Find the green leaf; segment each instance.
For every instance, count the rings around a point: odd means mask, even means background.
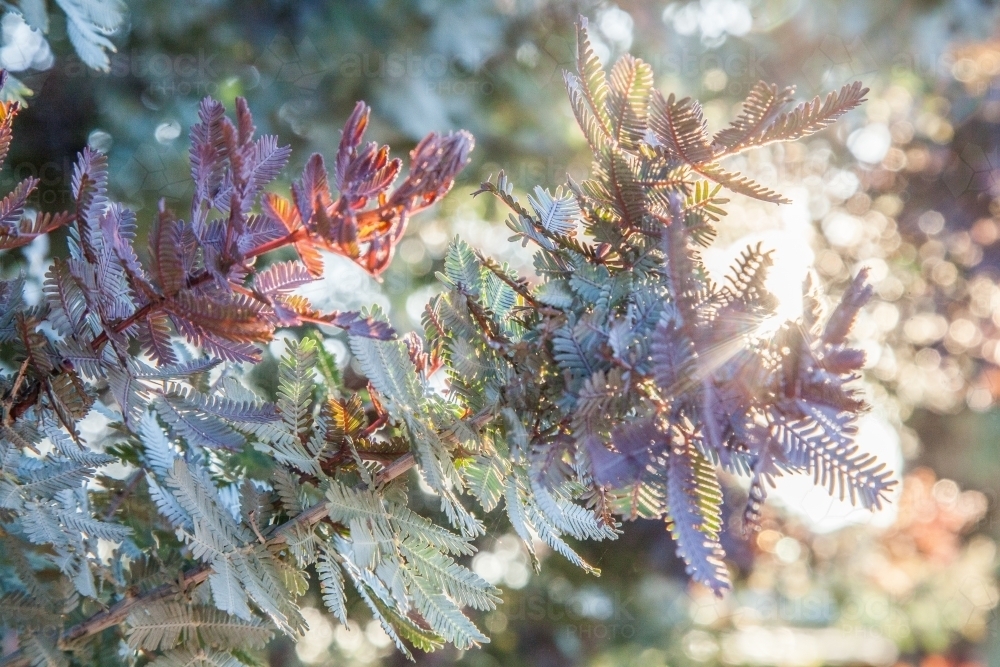
[[[506,473],[503,460],[496,456],[476,456],[460,470],[467,479],[467,489],[481,504],[485,512],[491,512],[498,504],[503,495]]]
[[[165,650],[181,644],[196,647],[200,642],[215,647],[244,646],[254,648],[263,648],[273,635],[273,631],[256,618],[245,620],[213,608],[189,605],[181,602],[161,601],[132,612],[126,621],[128,628],[126,634],[128,645],[134,649]]]

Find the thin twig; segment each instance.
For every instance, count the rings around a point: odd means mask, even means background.
[[[116,512],[128,497],[135,489],[144,475],[144,470],[140,468],[132,473],[123,489],[114,499],[109,506],[105,514],[104,521],[110,521]]]
[[[19,369],[15,380],[9,394],[9,399],[4,401],[3,425],[8,426],[12,423],[12,404],[20,389],[20,387],[25,377],[31,357],[29,354],[23,361]]]
[[[478,250],[475,250],[475,254],[482,264],[498,278],[506,284],[526,301],[533,306],[538,306],[538,302],[532,295],[526,283],[512,278],[503,271],[501,266],[493,259],[486,256]]]

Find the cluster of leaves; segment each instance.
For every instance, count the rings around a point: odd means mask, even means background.
[[[0,570],[2,623],[16,631],[20,648],[1,664],[66,665],[68,654],[90,664],[235,665],[248,663],[276,629],[295,637],[305,628],[297,603],[314,571],[328,609],[346,623],[350,587],[403,653],[449,643],[464,649],[488,641],[462,608],[493,609],[499,592],[461,563],[485,528],[462,494],[472,495],[487,514],[501,506],[531,555],[535,537],[595,574],[567,540],[616,538],[617,516],[666,518],[693,578],[721,592],[728,579],[719,542],[721,493],[715,466],[753,477],[746,518],[753,522],[769,482],[782,473],[807,473],[832,491],[876,508],[890,485],[887,474],[851,442],[854,418],[864,406],[849,386],[864,357],[845,345],[851,323],[869,295],[861,274],[823,326],[817,292],[807,290],[805,318],[765,337],[776,304],[762,285],[770,258],[758,248],[747,250],[726,287],[711,283],[693,245],[709,243],[725,202],[700,176],[771,202],[779,196],[718,165],[727,154],[816,131],[861,101],[865,91],[856,85],[783,114],[790,93],[760,84],[733,126],[709,140],[698,103],[660,96],[647,65],[626,55],[606,77],[589,43],[584,22],[579,34],[579,75],[567,75],[571,101],[595,155],[594,179],[551,193],[537,188],[524,208],[504,175],[482,187],[509,205],[515,240],[537,244],[535,286],[458,240],[449,250],[441,278],[447,289],[425,309],[425,334],[396,339],[381,313],[320,313],[294,290],[322,273],[321,249],[341,253],[375,275],[386,267],[410,217],[447,193],[473,145],[469,134],[430,135],[412,151],[409,174],[394,188],[402,164],[376,144],[361,145],[369,110],[360,103],[345,126],[334,168],[335,199],[322,157],[311,157],[287,199],[265,190],[289,157],[273,136],[257,138],[245,101],[237,100],[235,123],[210,99],[191,132],[192,206],[185,221],[161,204],[149,236],[149,264],[135,252],[136,215],[106,197],[105,156],[85,149],[73,174],[74,211],[54,218],[24,213],[33,182],[25,181],[0,203],[0,249],[14,248],[58,226],[68,225],[69,259],[53,261],[40,306],[25,305],[20,281],[0,283],[0,338],[18,367],[0,378]],[[311,333],[286,346],[273,403],[251,390],[243,373],[278,327],[341,326],[370,385],[362,393],[347,393],[319,336]],[[413,466],[437,496],[447,527],[410,510],[406,472]],[[94,409],[112,419],[111,434],[85,443],[79,423]],[[293,245],[300,259],[257,268],[257,257]],[[132,470],[124,482],[98,472],[113,462]],[[6,105],[0,145],[5,150],[15,105]],[[436,391],[431,375],[445,372],[449,391]]]
[[[711,281],[696,248],[710,244],[726,200],[717,196],[722,187],[766,201],[783,202],[778,194],[720,166],[720,160],[747,149],[813,134],[861,102],[866,91],[857,83],[784,112],[792,92],[759,82],[746,101],[741,116],[710,139],[699,103],[660,95],[648,65],[626,54],[607,75],[589,45],[584,23],[578,35],[578,75],[565,75],[573,110],[594,154],[593,178],[553,194],[536,188],[529,210],[518,202],[504,173],[479,190],[496,196],[512,210],[508,224],[517,239],[539,246],[533,262],[541,282],[534,287],[460,241],[451,246],[443,279],[450,289],[428,306],[425,321],[431,356],[447,364],[452,388],[471,411],[494,410],[504,415],[510,454],[497,476],[516,479],[542,511],[513,525],[525,537],[529,526],[542,537],[563,532],[579,536],[569,513],[548,500],[583,499],[608,528],[616,516],[665,518],[692,577],[719,592],[729,585],[720,540],[722,495],[715,467],[751,478],[745,521],[754,527],[769,485],[781,474],[806,473],[831,492],[870,508],[879,508],[892,484],[888,470],[852,442],[855,418],[866,407],[852,386],[865,356],[845,343],[854,318],[871,294],[862,271],[824,325],[817,285],[805,286],[803,321],[775,322],[775,301],[763,285],[771,259],[760,247],[746,249],[724,286]]]
[[[162,665],[237,660],[219,649],[257,645],[276,628],[295,635],[304,628],[294,600],[306,590],[303,569],[315,564],[331,606],[343,610],[343,571],[378,613],[409,620],[408,639],[428,648],[447,640],[463,646],[484,638],[461,613],[457,604],[493,605],[495,591],[447,554],[469,554],[468,539],[452,535],[406,509],[404,481],[389,481],[412,464],[412,456],[376,477],[368,459],[388,464],[407,453],[396,439],[372,436],[387,424],[384,416],[370,424],[361,400],[325,398],[340,387],[334,360],[314,341],[288,347],[276,403],[265,402],[244,385],[240,362],[255,362],[278,328],[308,324],[341,327],[359,339],[389,340],[396,335],[382,319],[351,312],[320,312],[294,290],[322,274],[321,249],[344,254],[375,275],[387,265],[411,215],[427,208],[449,190],[473,145],[467,132],[428,136],[412,151],[409,172],[401,179],[402,163],[376,144],[361,145],[370,110],[359,103],[345,128],[331,181],[320,155],[309,160],[289,199],[263,190],[283,169],[290,152],[272,136],[255,138],[250,111],[240,98],[233,123],[219,102],[205,99],[190,137],[194,195],[186,221],[161,204],[149,235],[149,263],[142,262],[135,247],[136,215],[106,197],[106,158],[88,148],[79,156],[72,181],[75,209],[60,215],[36,214],[25,207],[38,181],[27,178],[0,202],[0,249],[14,249],[66,225],[70,256],[52,260],[39,306],[25,303],[22,278],[0,283],[0,341],[17,368],[0,376],[0,496],[4,625],[20,630],[20,651],[4,662],[65,663],[64,649],[79,652],[98,664],[114,664],[115,645],[92,641],[103,629],[125,623],[132,659],[162,650]],[[386,606],[387,590],[376,585],[393,555],[398,561],[397,586],[410,586],[413,610]],[[85,441],[79,422],[93,410],[101,412],[115,428],[99,441]],[[7,153],[17,102],[2,106],[0,154]],[[291,245],[300,258],[259,267],[258,256]],[[255,451],[271,455],[274,466],[255,477],[247,470]],[[99,473],[114,462],[134,469],[124,483]],[[383,538],[366,551],[359,536],[366,529]],[[313,375],[323,369],[326,388],[319,393]],[[407,536],[390,555],[393,535]]]

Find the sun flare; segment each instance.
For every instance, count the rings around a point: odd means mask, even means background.
[[[778,302],[775,313],[756,328],[754,336],[759,338],[771,335],[786,322],[798,319],[802,314],[802,299],[804,282],[815,260],[815,254],[809,242],[813,233],[808,207],[808,193],[803,190],[792,193],[792,203],[780,207],[775,218],[778,224],[770,228],[752,232],[724,245],[718,244],[704,251],[703,259],[712,279],[718,284],[725,284],[734,259],[749,246],[755,246],[760,243],[764,251],[770,252],[773,263],[767,274],[765,285]]]

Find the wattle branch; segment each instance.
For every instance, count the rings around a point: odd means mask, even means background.
[[[433,204],[451,188],[455,176],[465,165],[474,141],[467,132],[427,136],[411,153],[410,171],[398,187],[391,189],[401,169],[401,160],[388,160],[388,147],[360,146],[370,110],[359,102],[347,123],[337,155],[333,180],[339,194],[334,200],[323,158],[315,154],[307,163],[300,180],[293,183],[290,201],[272,193],[262,194],[262,187],[279,173],[291,152],[270,136],[253,140],[253,124],[245,100],[237,99],[237,123],[230,122],[219,103],[206,98],[200,111],[201,122],[192,128],[191,168],[195,186],[191,224],[179,220],[162,206],[149,245],[154,267],[148,276],[132,246],[135,226],[133,214],[107,201],[107,159],[102,154],[85,149],[75,169],[72,184],[76,211],[62,218],[76,225],[83,262],[71,265],[66,280],[77,283],[57,286],[60,297],[106,277],[102,267],[110,262],[122,266],[116,284],[100,286],[106,292],[140,297],[124,318],[121,303],[102,307],[111,299],[96,297],[97,321],[106,323],[88,345],[95,364],[100,365],[104,347],[120,334],[137,335],[144,349],[159,366],[175,363],[168,325],[213,357],[235,361],[258,361],[256,344],[269,341],[277,327],[309,323],[340,327],[356,335],[388,338],[394,334],[388,325],[348,312],[320,312],[291,291],[323,274],[319,248],[348,257],[376,276],[386,268],[411,216]],[[57,359],[41,374],[34,368],[4,399],[5,419],[12,423],[27,413],[63,375],[77,376],[73,363]],[[299,260],[255,272],[254,258],[290,245],[299,253]],[[28,357],[37,341],[21,336]],[[229,214],[225,219],[207,220],[213,209]],[[252,217],[249,212],[259,200],[263,213]],[[75,340],[90,338],[87,333],[68,332]]]
[[[207,270],[202,271],[188,279],[184,287],[172,293],[150,301],[138,309],[131,315],[113,324],[109,328],[114,334],[120,334],[126,331],[143,319],[163,309],[166,304],[175,299],[185,289],[192,289],[208,282],[213,279],[213,275]],[[283,248],[301,241],[306,235],[305,228],[300,228],[278,239],[264,243],[247,253],[241,258],[244,262],[269,252]],[[109,334],[103,330],[89,345],[94,352],[99,352],[109,340]],[[227,274],[236,262],[223,266]],[[234,288],[240,286],[232,284]]]
[[[108,608],[73,626],[63,633],[59,641],[60,648],[67,650],[94,635],[121,624],[133,611],[158,600],[174,596],[206,581],[213,571],[210,564],[204,564],[184,571],[176,581],[156,587],[139,596],[126,597]],[[276,550],[283,546],[295,531],[313,526],[328,518],[327,501],[320,501],[274,529],[268,536],[266,545],[269,550]],[[405,473],[415,465],[414,454],[408,453],[397,458],[378,473],[375,478],[376,485],[381,486]],[[22,649],[0,658],[0,667],[24,667],[30,663]]]

